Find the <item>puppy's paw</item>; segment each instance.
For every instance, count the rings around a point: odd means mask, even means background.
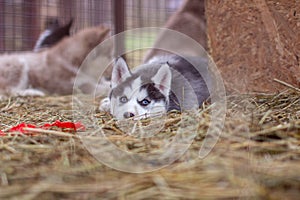
[[[26,90],[22,90],[14,91],[14,92],[16,96],[45,96],[45,93],[40,90],[34,89],[24,89]]]
[[[99,110],[103,112],[110,112],[110,100],[107,96],[106,98],[102,99],[100,103]]]

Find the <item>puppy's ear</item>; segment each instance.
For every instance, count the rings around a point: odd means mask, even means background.
[[[170,91],[171,85],[172,76],[170,68],[168,64],[167,63],[162,65],[161,66],[160,68],[154,77],[152,79],[153,83],[154,82],[156,87],[166,96],[168,96]]]
[[[111,87],[114,88],[117,86],[127,78],[131,75],[131,74],[126,62],[125,61],[122,57],[121,57],[116,60],[116,61],[112,71],[111,83]]]

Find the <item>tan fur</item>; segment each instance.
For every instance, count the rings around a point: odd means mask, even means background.
[[[206,21],[205,16],[204,4],[205,4],[204,0],[185,0],[181,8],[172,15],[164,27],[173,30],[177,31],[186,35],[190,37],[200,44],[201,44],[204,49],[207,49]],[[196,52],[188,46],[178,42],[174,42],[170,41],[170,36],[169,32],[162,32],[158,37],[154,45],[154,48],[158,48],[162,47],[164,48],[169,47],[169,49],[181,49],[180,52],[184,52],[185,55],[196,56],[202,56],[197,52]],[[157,55],[164,55],[169,53],[155,49],[151,49],[146,55],[143,62],[147,62]]]
[[[78,69],[88,53],[107,37],[109,29],[100,25],[99,27],[88,28],[81,31],[71,37],[67,37],[53,47],[39,53],[29,52],[10,54],[0,56],[0,96],[15,95],[42,95],[43,93],[56,94],[72,94],[74,80]],[[98,66],[101,67],[101,62]]]

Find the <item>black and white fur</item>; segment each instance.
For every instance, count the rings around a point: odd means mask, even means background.
[[[35,45],[33,50],[34,52],[38,52],[45,48],[49,48],[49,47],[53,46],[63,39],[64,37],[69,36],[70,36],[70,30],[73,23],[73,19],[70,20],[69,23],[66,24],[62,26],[61,27],[57,19],[49,19],[46,23],[46,30],[41,33]]]
[[[157,57],[149,62],[138,67],[133,70],[129,69],[124,59],[120,58],[117,60],[113,68],[111,80],[111,92],[109,97],[103,100],[100,106],[100,110],[109,110],[112,115],[118,119],[130,118],[139,119],[152,116],[172,110],[187,110],[199,107],[209,96],[209,92],[208,87],[209,77],[207,60],[204,58],[196,57],[187,59],[190,61],[178,56],[172,55],[173,56]]]

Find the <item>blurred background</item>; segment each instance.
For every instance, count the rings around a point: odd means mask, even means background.
[[[71,34],[86,27],[95,26],[101,24],[105,24],[110,27],[112,35],[129,29],[145,27],[162,27],[170,16],[180,7],[182,0],[92,0],[0,0],[0,53],[6,53],[18,51],[28,51],[32,50],[39,36],[47,27],[47,21],[52,20],[56,20],[61,24],[67,24],[72,18],[74,21],[71,30]],[[136,36],[128,36],[124,41],[125,48],[131,45],[138,45],[144,42],[153,42],[156,36],[151,33],[144,33],[137,38]],[[140,62],[143,56],[143,51],[137,51],[132,54],[132,64],[136,62]]]

